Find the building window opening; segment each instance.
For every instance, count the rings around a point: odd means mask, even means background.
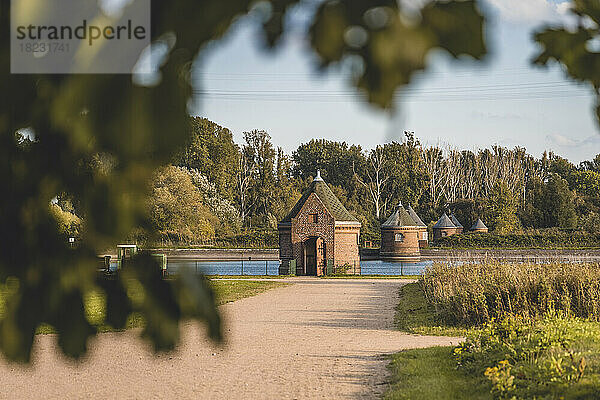
[[[398,242],[403,242],[404,240],[404,235],[401,233],[396,233],[395,236],[395,241]]]
[[[316,213],[312,214],[309,214],[309,222],[314,223],[318,223],[318,214]]]

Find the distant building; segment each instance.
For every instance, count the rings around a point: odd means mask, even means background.
[[[456,217],[454,213],[452,213],[449,218],[451,219],[452,223],[456,226],[457,230],[456,234],[457,233],[459,234],[463,233],[464,229],[463,225],[462,225]]]
[[[470,230],[471,232],[476,233],[488,233],[488,229],[486,225],[480,220],[482,219],[478,219],[473,225]]]
[[[419,230],[419,248],[423,248],[428,246],[428,231],[427,226],[420,218],[416,213],[413,208],[409,205],[406,210],[416,224]]]
[[[387,220],[381,226],[381,241],[380,258],[385,261],[420,261],[419,233],[421,229],[407,211],[400,204]]]
[[[451,220],[445,212],[436,223],[433,227],[433,239],[434,241],[438,240],[443,237],[454,235],[458,232],[458,229]]]
[[[348,266],[347,272],[360,274],[360,262],[358,245],[361,225],[359,221],[348,212],[321,177],[318,170],[317,175],[309,187],[302,195],[300,199],[285,218],[278,224],[281,266],[279,270],[279,274],[288,274],[291,268],[295,268],[296,275],[313,275],[320,276],[326,274],[328,268]]]

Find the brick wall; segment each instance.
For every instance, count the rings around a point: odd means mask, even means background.
[[[415,227],[414,228],[404,227],[399,227],[395,228],[387,228],[381,230],[381,243],[380,258],[391,260],[396,259],[400,260],[405,259],[419,259],[420,257],[419,239],[420,229]],[[396,237],[397,234],[403,234],[403,241],[397,241]]]
[[[334,265],[337,267],[347,265],[352,268],[347,273],[353,273],[360,274],[360,259],[359,255],[358,242],[360,230],[360,227],[356,226],[349,226],[339,225],[335,227],[335,254]]]
[[[424,248],[428,246],[429,240],[429,235],[428,228],[426,227],[419,227],[419,234],[418,232],[419,238],[419,246],[420,248]]]
[[[434,235],[433,240],[435,241],[441,238],[442,237],[449,236],[453,235],[457,233],[457,228],[435,228],[433,229]]]
[[[282,225],[278,226],[279,234],[279,258],[282,260],[286,260],[293,259],[293,252],[291,236],[291,224],[286,226]]]

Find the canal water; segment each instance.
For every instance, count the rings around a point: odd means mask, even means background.
[[[205,261],[183,260],[173,260],[167,262],[169,274],[176,274],[184,269],[190,271],[207,275],[278,275],[279,265],[279,260],[269,261]],[[413,263],[388,262],[384,262],[380,260],[365,260],[360,263],[361,271],[361,275],[418,275],[422,274],[426,267],[432,265],[433,261],[411,262]]]

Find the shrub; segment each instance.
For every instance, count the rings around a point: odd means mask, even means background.
[[[420,281],[428,303],[434,307],[437,318],[446,323],[457,325],[477,325],[501,318],[508,314],[519,315],[527,319],[543,316],[550,312],[559,312],[565,315],[600,321],[600,263],[576,264],[572,263],[522,264],[505,264],[488,262],[479,264],[469,263],[453,266],[441,264],[435,264],[425,272]]]
[[[599,350],[597,340],[600,335],[600,325],[574,319],[567,319],[553,315],[531,324],[518,316],[511,316],[485,324],[482,329],[472,330],[463,343],[454,349],[454,355],[459,370],[476,377],[485,376],[491,385],[491,391],[495,398],[509,399],[534,398],[541,399],[572,398],[593,398],[597,390],[596,377],[588,377],[590,372],[597,372]]]

